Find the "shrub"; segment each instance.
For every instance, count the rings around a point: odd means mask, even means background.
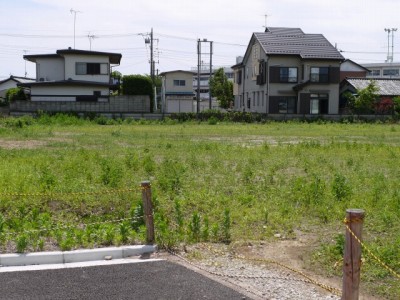
[[[6,96],[6,102],[7,104],[13,102],[17,100],[26,100],[27,98],[26,96],[23,88],[15,87],[17,88],[12,88],[7,91]]]
[[[152,83],[150,78],[142,75],[125,75],[127,76],[123,76],[122,89],[122,93],[125,95],[148,95],[152,100],[153,98],[153,92]],[[153,112],[153,102],[151,99],[150,104],[150,111]]]

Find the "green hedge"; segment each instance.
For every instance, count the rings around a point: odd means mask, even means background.
[[[154,103],[152,83],[150,78],[142,75],[125,75],[122,79],[122,93],[125,95],[149,95],[151,100],[150,101],[150,111],[153,112],[153,109]]]

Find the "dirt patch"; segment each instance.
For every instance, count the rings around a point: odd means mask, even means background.
[[[46,147],[51,142],[72,142],[72,139],[64,138],[52,137],[47,139],[41,140],[8,140],[0,139],[0,148],[9,149],[36,149],[42,147]]]
[[[35,149],[41,147],[46,146],[48,142],[47,141],[39,140],[25,140],[21,141],[9,140],[0,140],[0,147],[6,149]]]
[[[296,239],[287,240],[278,238],[274,241],[256,241],[236,242],[229,245],[219,244],[210,244],[182,245],[176,256],[163,252],[158,254],[159,258],[169,259],[194,269],[198,268],[206,276],[215,277],[218,281],[225,280],[231,285],[244,289],[252,294],[254,299],[338,299],[337,296],[314,284],[300,282],[306,278],[290,269],[296,270],[325,285],[341,290],[342,282],[341,277],[324,277],[309,270],[306,266],[305,258],[309,256],[318,244],[318,240],[314,235],[298,232]],[[360,300],[376,300],[381,298],[366,295],[361,291]],[[230,274],[230,277],[214,276],[214,274]],[[245,259],[236,259],[241,256]],[[260,277],[250,278],[255,275]]]

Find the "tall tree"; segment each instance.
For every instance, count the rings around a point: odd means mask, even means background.
[[[229,81],[225,73],[223,68],[219,68],[214,74],[214,75],[210,77],[209,84],[210,89],[212,97],[216,97],[219,103],[222,108],[229,108],[231,103],[233,100],[233,82]]]

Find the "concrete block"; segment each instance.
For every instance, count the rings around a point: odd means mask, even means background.
[[[157,249],[158,248],[154,245],[138,245],[136,246],[130,246],[122,247],[123,249],[123,257],[136,256],[141,255],[147,253],[152,253],[156,251]]]
[[[18,254],[4,254],[0,255],[0,265],[7,266],[22,266],[26,265],[49,264],[56,264],[63,263],[63,253],[60,251],[53,252],[42,252]]]
[[[63,253],[64,259],[64,263],[68,263],[88,261],[103,260],[107,256],[112,256],[113,259],[119,259],[123,257],[123,252],[121,248],[113,247],[107,248],[87,249],[81,250],[67,251]]]

